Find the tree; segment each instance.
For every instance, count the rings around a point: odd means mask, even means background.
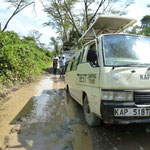
[[[148,15],[144,16],[141,20],[141,26],[135,25],[137,26],[133,26],[133,28],[129,31],[125,31],[128,33],[132,34],[136,34],[141,35],[142,34],[143,35],[150,36],[150,15]]]
[[[147,36],[150,36],[150,16],[148,15],[144,16],[141,20],[141,25],[142,31],[139,33]]]
[[[141,20],[142,26],[144,28],[146,28],[150,26],[150,15],[148,15],[144,16]]]
[[[118,13],[119,15],[123,12],[125,12],[125,9],[135,1],[133,0],[127,0],[123,3],[122,10],[118,11],[115,12],[113,5],[118,4],[119,2],[119,0],[72,0],[47,0],[47,2],[45,5],[43,2],[44,10],[50,19],[49,22],[45,23],[45,25],[49,25],[55,27],[60,34],[62,38],[62,43],[66,42],[70,40],[71,36],[75,35],[77,36],[75,36],[78,40],[80,36],[81,38],[82,33],[86,31],[93,22],[98,15],[107,13]],[[79,6],[83,6],[82,8]],[[118,7],[117,10],[119,10]]]
[[[138,25],[136,25],[132,27],[130,31],[128,30],[127,29],[126,33],[133,34],[140,34],[142,30],[142,27]]]
[[[71,12],[71,8],[72,9],[75,2],[75,0],[74,1],[70,1],[67,3],[62,2],[64,1],[57,0],[53,0],[49,2],[49,5],[44,5],[44,3],[43,2],[44,10],[48,15],[50,17],[50,21],[45,23],[44,25],[48,25],[52,26],[57,29],[58,33],[60,33],[61,38],[62,36],[62,41],[65,42],[69,40],[69,35],[71,30],[74,30],[71,28],[75,28],[77,32],[79,32],[77,27],[75,23],[76,20],[72,18],[74,17],[72,16],[71,16],[67,13],[66,12],[68,8],[69,12]],[[67,9],[66,7],[67,4]],[[73,25],[72,23],[73,21]]]
[[[39,47],[43,47],[44,46],[43,43],[40,42],[40,38],[42,35],[43,34],[36,30],[31,30],[29,33],[29,37],[32,37],[36,42]]]
[[[50,38],[51,42],[50,40],[50,46],[53,46],[54,50],[54,51],[58,56],[60,48],[59,47],[59,39],[54,37],[52,37]]]
[[[6,24],[5,24],[3,29],[2,30],[3,33],[6,29],[8,25],[12,18],[24,9],[28,6],[35,3],[33,2],[35,1],[27,0],[5,0],[5,1],[10,3],[12,6],[16,8],[10,17],[7,21]]]
[[[32,30],[29,32],[29,36],[33,37],[35,40],[35,41],[39,41],[41,36],[42,36],[42,32],[41,34],[40,32],[36,30]]]

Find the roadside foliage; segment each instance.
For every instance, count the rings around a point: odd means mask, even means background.
[[[47,68],[50,63],[52,55],[52,53],[51,52],[41,48],[39,48],[34,38],[30,37],[26,37],[20,38],[17,33],[11,31],[3,32],[0,31],[0,87],[9,87],[9,86],[14,84],[17,82],[26,82],[30,81],[36,76],[40,74],[46,68]]]

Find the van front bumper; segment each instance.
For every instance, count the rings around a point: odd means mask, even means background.
[[[115,117],[114,114],[114,109],[117,108],[138,108],[140,107],[136,105],[135,102],[118,102],[110,101],[102,100],[101,103],[101,118],[102,118],[104,123],[113,124],[122,124],[139,123],[150,123],[150,116],[129,116],[127,117],[128,116],[123,116]],[[148,108],[150,108],[149,105]],[[147,107],[146,105],[145,107]]]

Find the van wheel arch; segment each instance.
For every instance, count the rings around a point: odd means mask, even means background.
[[[84,92],[83,91],[82,98],[82,106],[84,104],[84,100],[85,96],[86,96],[88,95]]]
[[[67,86],[66,84],[66,90],[68,93],[69,88],[68,84]]]
[[[83,93],[83,109],[84,117],[86,121],[89,126],[98,126],[102,124],[102,120],[93,113],[90,111],[90,108],[88,98],[86,93],[84,91]]]
[[[67,83],[66,88],[66,92],[70,95],[69,89],[69,85]]]

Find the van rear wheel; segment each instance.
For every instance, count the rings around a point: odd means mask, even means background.
[[[84,98],[83,106],[83,110],[84,116],[86,121],[89,126],[96,126],[100,125],[102,121],[101,120],[101,119],[97,117],[94,113],[91,112],[89,104],[88,98],[86,95]]]
[[[69,103],[69,101],[71,98],[69,88],[68,84],[66,87],[65,93],[66,92],[65,94],[66,96],[67,103]]]
[[[70,95],[69,86],[67,84],[66,89],[66,91],[68,95]]]

